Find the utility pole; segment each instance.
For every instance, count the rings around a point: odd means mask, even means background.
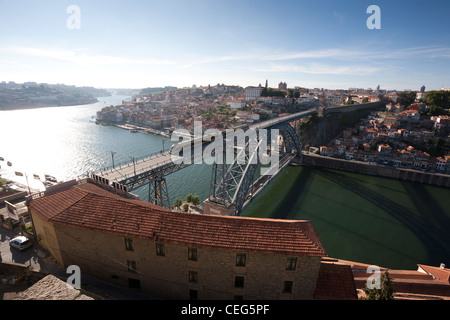
[[[113,168],[115,168],[114,163],[114,153],[116,152],[112,151],[111,152],[112,158],[112,162]]]

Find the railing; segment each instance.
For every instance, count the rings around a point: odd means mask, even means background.
[[[171,158],[170,159],[159,162],[156,163],[151,166],[142,168],[137,170],[134,172],[130,174],[125,174],[125,175],[120,172],[120,168],[111,170],[111,173],[115,171],[120,174],[122,178],[121,179],[120,181],[124,181],[125,180],[136,176],[149,171],[155,168],[161,167],[168,164],[173,162]],[[134,164],[132,164],[132,163],[127,166],[129,167]]]
[[[280,123],[284,122],[301,117],[305,116],[317,111],[316,109],[310,109],[308,110],[293,114],[283,117],[272,119],[249,126],[251,127],[249,128],[256,129],[271,126]]]
[[[114,163],[114,166],[106,167],[102,172],[102,175],[104,171],[105,172],[107,173],[117,171],[122,169],[125,167],[129,167],[133,165],[137,164],[142,161],[143,162],[149,161],[162,156],[166,156],[167,154],[167,150],[165,153],[157,152],[153,153],[149,155],[138,157],[140,158],[135,158],[133,157],[134,160],[130,162],[129,160],[124,161],[119,163],[118,165]]]

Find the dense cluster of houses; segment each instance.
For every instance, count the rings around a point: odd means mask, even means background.
[[[198,120],[205,121],[204,125],[207,127],[217,125],[218,119],[207,120],[200,118],[202,114],[215,107],[223,100],[230,101],[234,108],[246,106],[238,103],[235,97],[242,94],[242,88],[235,86],[216,85],[216,86],[196,87],[172,90],[167,91],[134,98],[130,102],[123,101],[122,105],[106,107],[97,113],[97,120],[99,123],[116,124],[128,123],[160,130],[168,130],[180,127],[188,127],[193,124],[193,120]]]
[[[433,172],[450,173],[450,157],[449,150],[445,150],[445,144],[450,141],[450,116],[427,116],[420,113],[426,110],[426,105],[419,103],[414,103],[404,110],[400,104],[390,103],[386,107],[386,112],[373,113],[365,119],[356,127],[345,129],[340,137],[336,138],[329,146],[320,146],[320,155],[394,166],[398,167],[424,170]],[[440,146],[440,156],[430,156],[430,149],[435,151]]]
[[[105,107],[97,113],[97,122],[105,124],[122,124],[129,123],[135,125],[166,131],[182,128],[190,129],[194,121],[202,121],[203,128],[227,128],[242,123],[255,122],[279,116],[293,105],[307,107],[312,105],[318,106],[317,99],[311,94],[304,92],[296,98],[281,96],[266,97],[261,95],[264,87],[248,87],[230,86],[221,84],[214,86],[207,86],[167,90],[163,92],[136,97],[130,102],[123,101],[122,105]],[[229,107],[228,112],[224,113],[217,112],[217,107]]]

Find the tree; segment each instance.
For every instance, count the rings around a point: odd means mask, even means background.
[[[186,198],[186,202],[189,203],[193,202],[192,201],[192,194],[188,194]]]
[[[428,115],[433,116],[447,115],[447,111],[443,108],[439,106],[433,105],[429,107],[429,110]]]
[[[397,98],[397,103],[398,103],[404,106],[408,106],[415,102],[416,96],[416,92],[412,91],[406,91],[398,93]]]
[[[426,104],[431,107],[434,106],[446,109],[450,108],[450,91],[446,91],[442,90],[436,91],[437,90],[433,91],[430,91],[425,94],[423,101]]]
[[[179,208],[182,204],[182,200],[180,199],[176,199],[175,204],[174,202],[174,207]]]
[[[283,97],[287,94],[285,92],[273,89],[269,87],[268,89],[264,88],[261,93],[261,96],[264,97],[272,97],[276,96]]]
[[[388,270],[386,270],[380,277],[380,287],[379,289],[375,288],[369,289],[366,284],[364,291],[365,292],[367,296],[366,300],[391,300],[395,299],[393,297],[394,291],[392,288],[392,280],[390,279]]]
[[[184,212],[188,212],[189,208],[189,204],[187,203],[186,202],[183,206],[183,208]]]
[[[194,205],[198,205],[200,202],[199,197],[200,196],[196,195],[192,197],[192,204]]]

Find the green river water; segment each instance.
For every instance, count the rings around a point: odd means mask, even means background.
[[[421,184],[327,169],[297,166],[285,168],[244,211],[242,215],[252,217],[306,220],[311,220],[329,257],[372,264],[393,269],[417,270],[417,264],[427,264],[437,266],[441,263],[450,264],[450,189]]]

